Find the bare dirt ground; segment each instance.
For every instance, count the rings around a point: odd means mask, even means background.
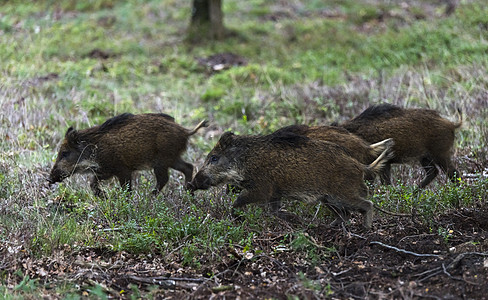
[[[291,294],[304,299],[324,298],[341,299],[418,299],[423,298],[446,299],[488,299],[488,209],[484,207],[455,210],[435,217],[435,224],[449,230],[443,234],[421,225],[411,218],[376,216],[373,230],[362,233],[358,222],[342,228],[320,225],[304,230],[305,243],[292,251],[283,245],[291,225],[287,222],[276,218],[276,231],[271,230],[254,237],[252,250],[245,253],[241,249],[229,248],[218,254],[222,259],[217,263],[208,263],[210,258],[200,257],[201,267],[183,267],[179,257],[172,254],[162,256],[157,254],[140,256],[121,252],[116,253],[106,249],[87,249],[80,251],[71,251],[68,246],[51,257],[35,260],[27,253],[20,253],[8,259],[6,248],[2,249],[3,262],[0,269],[6,277],[6,284],[15,285],[20,281],[16,271],[20,271],[41,283],[48,283],[44,296],[60,297],[59,291],[49,289],[50,285],[65,281],[77,284],[82,295],[88,296],[91,289],[97,284],[101,286],[104,293],[115,298],[124,298],[134,294],[133,285],[143,295],[168,299],[192,298],[196,299],[221,298],[264,298],[287,299]],[[309,254],[319,253],[315,260]]]

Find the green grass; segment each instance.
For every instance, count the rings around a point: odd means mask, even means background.
[[[184,265],[199,268],[204,262],[222,260],[219,251],[233,245],[252,250],[254,237],[277,222],[261,207],[245,208],[242,222],[235,222],[230,209],[233,199],[216,189],[191,196],[184,192],[180,175],[173,171],[169,185],[156,198],[150,194],[154,180],[151,173],[140,175],[135,193],[124,193],[113,181],[106,184],[107,200],[92,196],[84,176],[77,176],[57,186],[48,186],[45,179],[54,161],[58,145],[68,127],[84,128],[98,124],[118,113],[167,112],[179,123],[189,128],[208,117],[218,132],[229,130],[244,134],[266,133],[292,123],[325,124],[350,118],[372,103],[390,102],[408,106],[435,108],[451,119],[458,106],[464,110],[464,123],[457,135],[458,158],[466,155],[479,162],[485,161],[487,156],[486,98],[488,57],[488,9],[482,0],[463,2],[452,16],[413,9],[406,11],[393,4],[347,1],[297,1],[302,5],[281,7],[267,1],[224,1],[225,24],[237,33],[225,40],[192,45],[183,42],[189,20],[190,3],[176,1],[117,1],[105,0],[83,1],[44,1],[31,2],[11,1],[3,2],[0,17],[0,109],[0,238],[36,257],[48,257],[69,244],[74,251],[89,248],[101,248],[132,253],[177,254]],[[478,172],[474,178],[459,185],[444,184],[441,178],[425,191],[417,193],[411,171],[402,170],[397,175],[401,183],[389,188],[381,187],[373,197],[374,202],[390,210],[408,212],[415,209],[425,223],[443,211],[486,203],[488,180]],[[195,59],[219,52],[233,52],[245,57],[250,64],[208,75]],[[323,259],[332,249],[318,249],[300,230],[282,243],[312,262]],[[210,139],[198,134],[192,137],[185,159],[199,166],[219,136]],[[41,283],[19,274],[16,288],[0,286],[0,294],[9,299],[20,299],[39,287]],[[316,210],[315,205],[288,203],[290,209],[312,219]],[[274,21],[267,17],[282,8],[291,15]],[[100,50],[110,55],[107,59],[89,57],[91,50]],[[332,220],[325,208],[320,208],[321,223]],[[303,276],[303,284],[315,286]],[[382,14],[387,16],[383,23],[377,21]],[[460,158],[461,170],[468,164]],[[320,12],[332,12],[329,18]]]

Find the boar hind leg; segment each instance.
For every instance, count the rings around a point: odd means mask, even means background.
[[[380,179],[382,184],[385,185],[391,185],[391,164],[387,163],[384,167],[380,174]]]
[[[459,179],[461,179],[460,173],[458,171],[454,166],[450,158],[448,157],[438,161],[437,163],[442,170],[453,183],[457,183]]]
[[[275,193],[269,201],[269,205],[271,210],[271,213],[277,217],[287,222],[299,224],[300,222],[300,218],[295,214],[281,209],[281,195],[277,193]]]
[[[180,158],[179,157],[171,167],[176,170],[181,171],[185,176],[185,183],[187,183],[192,179],[193,173],[193,165],[184,161]]]
[[[281,207],[281,200],[280,202],[281,197],[273,197],[269,202],[271,210],[274,213],[278,213],[280,211]]]
[[[437,176],[439,172],[433,160],[427,157],[425,157],[421,159],[421,164],[426,173],[426,177],[424,178],[420,184],[420,188],[424,188],[426,186]]]
[[[156,188],[157,189],[153,190],[153,194],[156,194],[165,186],[169,179],[168,170],[168,166],[158,165],[154,167],[154,171],[156,178],[157,181]]]
[[[446,173],[449,178],[450,178],[451,182],[456,183],[458,183],[460,179],[462,179],[462,177],[460,175],[460,174],[457,169],[456,169],[452,166],[451,166]]]

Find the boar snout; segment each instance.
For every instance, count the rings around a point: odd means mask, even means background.
[[[54,184],[58,182],[62,182],[65,178],[69,177],[68,176],[58,169],[53,169],[50,174],[47,180],[49,184]]]
[[[50,176],[46,178],[46,179],[50,185],[54,184],[56,181]]]
[[[200,189],[204,190],[210,188],[211,184],[211,179],[207,176],[201,172],[198,172],[195,176],[192,181],[188,183],[188,187],[190,190],[191,191],[199,190]]]

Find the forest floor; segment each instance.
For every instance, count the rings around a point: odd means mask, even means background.
[[[75,251],[60,250],[50,257],[36,259],[29,255],[15,255],[15,260],[3,259],[2,272],[10,274],[7,281],[17,282],[15,270],[23,269],[30,277],[49,284],[45,285],[44,296],[60,295],[48,287],[64,281],[83,287],[98,285],[102,293],[117,298],[140,293],[170,299],[192,298],[205,299],[217,296],[224,298],[262,298],[287,299],[288,294],[307,299],[326,297],[341,299],[373,298],[384,299],[411,299],[418,298],[451,299],[486,299],[488,295],[488,209],[484,207],[454,210],[435,217],[435,224],[448,230],[442,234],[422,225],[413,218],[385,216],[377,217],[374,224],[374,229],[368,232],[361,232],[360,225],[353,222],[348,226],[317,226],[303,232],[302,241],[292,252],[282,244],[292,224],[276,217],[276,227],[284,230],[264,232],[253,240],[254,250],[245,252],[241,249],[229,248],[219,255],[225,259],[217,263],[209,264],[201,257],[200,262],[203,267],[190,267],[181,265],[175,252],[164,256],[156,254],[140,255],[111,251],[107,249],[87,249]],[[329,245],[327,259],[311,257],[313,250],[322,249]],[[297,250],[309,253],[307,259],[297,254]]]

